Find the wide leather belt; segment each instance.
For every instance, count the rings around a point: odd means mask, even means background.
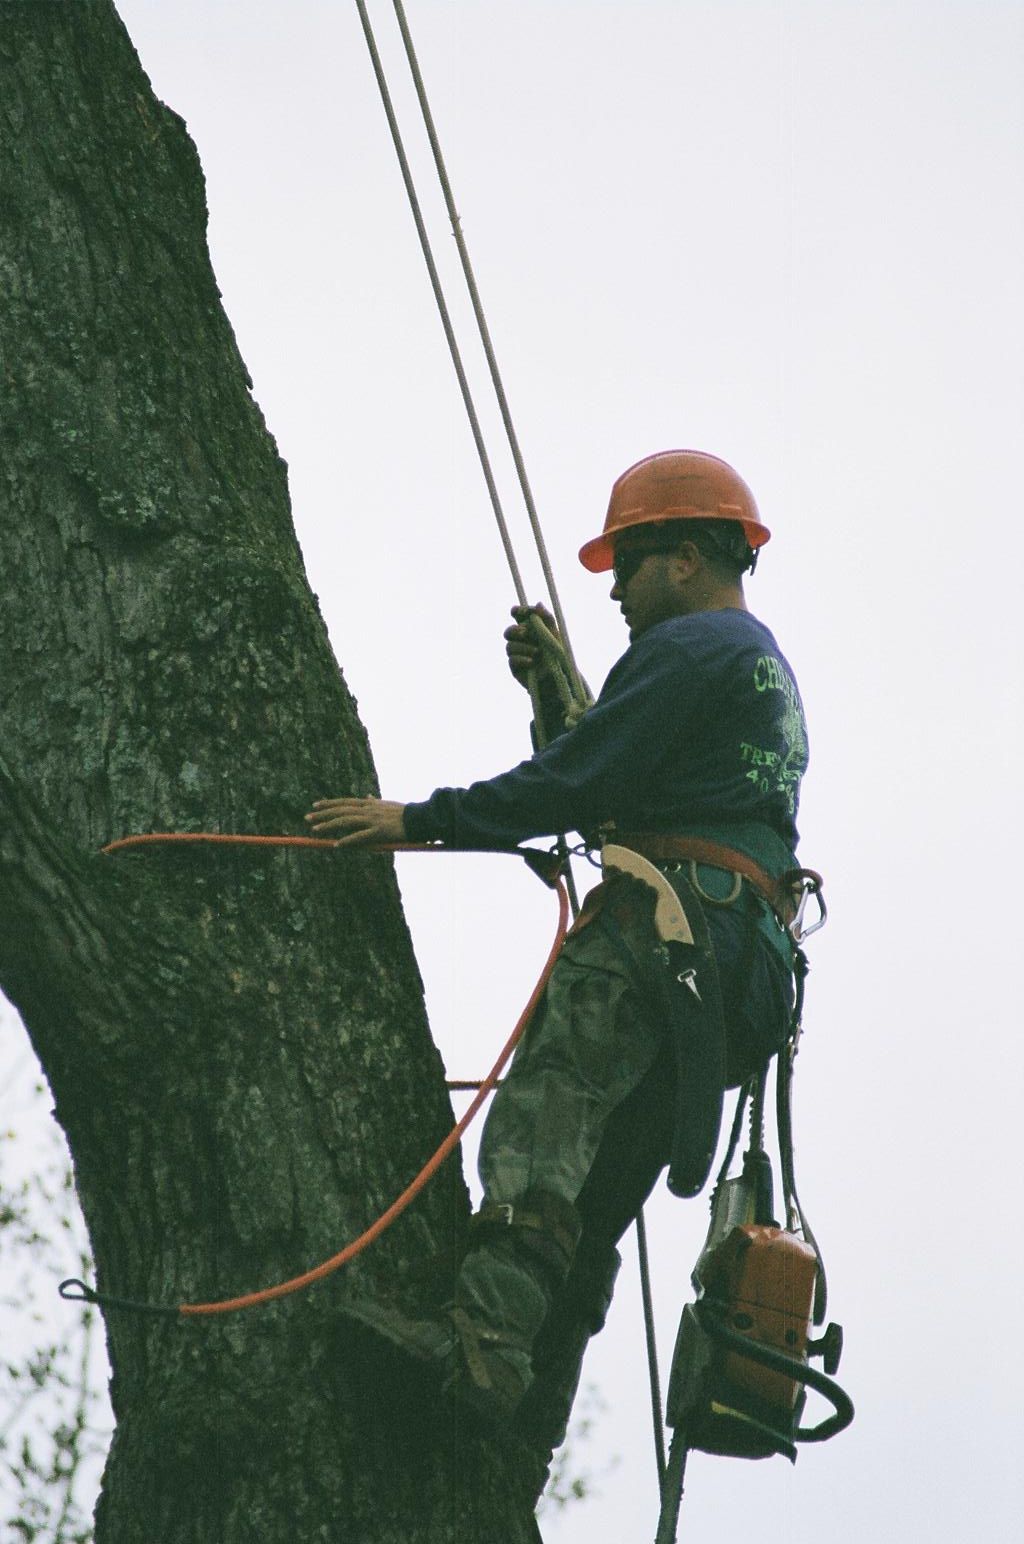
[[[615,831],[613,840],[652,861],[688,860],[724,869],[743,876],[760,896],[769,904],[784,927],[788,929],[797,915],[801,896],[809,878],[820,890],[821,878],[815,871],[793,868],[774,878],[745,853],[709,839],[668,833],[622,833]]]

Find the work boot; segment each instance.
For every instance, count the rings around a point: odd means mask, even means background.
[[[444,1390],[493,1425],[506,1425],[514,1415],[528,1389],[532,1376],[529,1347],[508,1338],[473,1320],[463,1309],[456,1305],[450,1308],[449,1316],[458,1340],[458,1352],[450,1376],[445,1380]]]
[[[511,1418],[532,1383],[532,1350],[557,1290],[569,1270],[580,1226],[574,1207],[553,1194],[534,1190],[512,1205],[486,1201],[471,1222],[470,1245],[458,1277],[450,1315],[459,1338],[461,1354],[448,1384],[454,1395],[485,1414],[500,1410],[500,1419]]]
[[[573,1207],[555,1196],[535,1191],[514,1205],[486,1203],[473,1220],[471,1245],[455,1283],[454,1300],[438,1311],[414,1317],[395,1304],[367,1300],[349,1303],[343,1311],[348,1319],[416,1359],[437,1375],[443,1390],[493,1425],[508,1424],[532,1382],[532,1346],[547,1314],[555,1291],[568,1271],[580,1227]]]
[[[453,1304],[434,1315],[414,1319],[394,1303],[369,1300],[347,1302],[342,1313],[347,1320],[422,1364],[430,1377],[435,1377],[443,1393],[449,1393],[491,1425],[502,1425],[510,1419],[521,1400],[531,1377],[529,1348],[516,1344],[484,1325],[476,1323],[461,1309]]]
[[[366,1329],[395,1348],[412,1356],[420,1362],[444,1375],[454,1361],[455,1335],[452,1326],[445,1323],[442,1315],[415,1318],[405,1313],[402,1308],[392,1302],[369,1299],[355,1299],[345,1303],[342,1313],[344,1319]]]

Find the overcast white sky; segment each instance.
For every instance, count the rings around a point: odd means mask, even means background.
[[[1024,4],[983,0],[714,0],[407,0],[411,23],[580,660],[595,686],[626,643],[605,579],[584,574],[574,553],[601,525],[613,477],[649,451],[689,444],[726,456],[749,481],[774,536],[748,594],[795,666],[809,712],[812,754],[802,818],[804,860],[826,872],[833,921],[813,943],[807,1026],[796,1091],[798,1179],[830,1268],[831,1312],[847,1329],[843,1377],[859,1409],[851,1431],[790,1466],[693,1457],[683,1514],[684,1538],[746,1541],[755,1507],[760,1544],[1019,1538],[1021,1345],[1006,1300],[1020,1264],[1018,1115],[1024,1088],[1017,978],[1018,764],[1024,744],[1013,566],[1019,551],[1024,125]],[[296,527],[344,672],[361,705],[386,796],[406,799],[503,769],[527,752],[526,701],[505,677],[500,635],[512,595],[357,20],[350,0],[117,0],[156,92],[185,118],[207,172],[212,258],[259,402],[289,466]],[[535,881],[480,857],[400,869],[438,1041],[455,1076],[484,1071],[526,996],[554,926],[551,901]],[[589,1448],[601,1496],[543,1525],[558,1544],[653,1538],[657,1510],[632,1244],[609,1330],[594,1343],[587,1371],[609,1405]],[[707,1212],[660,1195],[649,1216],[665,1363]],[[454,248],[411,105],[390,5],[372,4],[439,254],[456,297]],[[507,457],[492,439],[516,531],[525,533]],[[483,400],[485,378],[465,325],[466,352]]]

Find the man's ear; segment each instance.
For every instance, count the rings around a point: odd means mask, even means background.
[[[688,580],[694,577],[703,565],[703,558],[701,552],[694,542],[686,540],[681,542],[672,556],[674,571],[677,577],[682,580]]]

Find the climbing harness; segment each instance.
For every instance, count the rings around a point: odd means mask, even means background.
[[[772,909],[780,923],[798,944],[820,929],[827,920],[822,877],[817,871],[806,868],[791,868],[774,878],[744,852],[706,838],[665,833],[636,833],[616,834],[615,840],[653,862],[687,863],[690,875],[690,882],[705,902],[714,905],[730,904],[738,896],[741,882],[745,878]],[[696,868],[700,863],[730,871],[735,878],[732,895],[721,899],[707,895],[701,890]],[[814,896],[819,914],[813,925],[805,928],[803,922],[807,901]]]
[[[58,1290],[64,1300],[83,1301],[114,1309],[185,1318],[223,1314],[264,1304],[291,1294],[320,1281],[352,1260],[374,1241],[405,1211],[456,1146],[495,1085],[534,1013],[561,950],[568,926],[570,900],[560,872],[560,859],[537,848],[492,849],[522,858],[558,894],[559,916],[556,936],[540,977],[516,1025],[467,1110],[414,1179],[376,1221],[338,1253],[313,1268],[275,1286],[212,1302],[160,1305],[97,1292],[77,1277],[62,1281]],[[172,843],[316,848],[337,851],[339,843],[321,838],[213,833],[150,833],[117,839],[101,850],[107,854],[138,846]],[[353,850],[364,852],[444,852],[450,850],[434,844],[389,843],[385,844],[361,844]]]

